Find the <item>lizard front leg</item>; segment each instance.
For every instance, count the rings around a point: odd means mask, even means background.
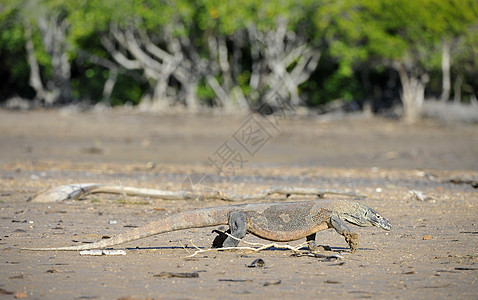
[[[346,224],[337,214],[333,214],[330,219],[330,222],[333,228],[340,234],[344,236],[346,241],[349,245],[352,253],[356,251],[357,250],[359,246],[358,239],[358,235],[359,234],[350,232],[350,230]]]
[[[229,215],[228,221],[229,229],[225,232],[213,231],[220,234],[216,237],[213,242],[213,248],[231,247],[235,247],[240,243],[239,239],[244,238],[247,232],[247,217],[245,213],[240,211],[232,211]],[[226,233],[229,233],[231,236],[228,236]],[[233,236],[234,238],[230,237]]]

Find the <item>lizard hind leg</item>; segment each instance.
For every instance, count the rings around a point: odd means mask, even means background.
[[[359,246],[358,239],[358,235],[359,234],[350,232],[350,230],[346,224],[337,214],[333,214],[331,217],[330,222],[333,228],[340,234],[344,236],[346,241],[349,245],[352,253],[356,251],[357,250]]]
[[[312,252],[314,252],[318,250],[318,247],[315,240],[316,238],[316,233],[314,233],[306,237],[306,240],[308,244],[309,250]]]
[[[230,229],[225,232],[213,231],[219,234],[216,237],[213,242],[213,248],[231,247],[235,247],[240,243],[240,239],[244,238],[247,232],[247,217],[245,213],[240,211],[232,211],[229,215],[228,224]],[[226,233],[230,234],[231,236],[229,236]],[[234,238],[230,237],[233,236]]]

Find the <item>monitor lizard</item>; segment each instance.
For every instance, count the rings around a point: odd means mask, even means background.
[[[358,235],[351,232],[346,222],[359,226],[375,226],[389,231],[392,226],[390,222],[370,207],[360,203],[343,200],[316,200],[314,201],[305,201],[243,204],[205,208],[177,213],[123,233],[93,243],[62,247],[50,248],[21,248],[25,250],[53,251],[84,250],[106,248],[158,234],[180,230],[194,228],[207,227],[228,224],[230,236],[225,233],[220,233],[213,242],[213,247],[236,247],[247,232],[267,240],[285,242],[306,238],[310,249],[316,250],[315,237],[317,232],[332,228],[345,237],[353,253],[358,247]]]

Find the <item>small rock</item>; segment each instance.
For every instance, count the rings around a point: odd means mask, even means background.
[[[324,283],[333,284],[339,284],[340,282],[339,281],[331,280],[325,280]]]
[[[14,298],[18,299],[22,298],[26,298],[28,297],[26,293],[24,292],[17,292],[15,293],[14,294]]]
[[[425,201],[429,201],[433,203],[436,202],[434,198],[428,195],[423,192],[415,190],[410,190],[409,193],[411,195],[411,199],[414,200],[423,202]]]
[[[278,281],[270,282],[266,282],[262,285],[265,286],[277,285],[281,284],[281,280],[276,280]]]
[[[256,259],[249,265],[247,265],[248,268],[263,267],[265,266],[265,264],[264,260],[260,259]]]
[[[54,268],[47,270],[46,273],[59,273],[60,271],[58,269]]]

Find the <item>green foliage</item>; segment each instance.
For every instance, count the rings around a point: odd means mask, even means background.
[[[325,104],[330,101],[340,99],[347,101],[358,100],[363,99],[365,94],[364,89],[357,78],[361,78],[350,68],[350,73],[340,70],[341,65],[332,58],[330,53],[326,52],[323,56],[319,64],[318,69],[308,81],[301,85],[301,93],[303,93],[308,101],[306,104],[312,107]]]
[[[249,71],[247,70],[246,70],[239,75],[237,79],[238,84],[241,89],[243,94],[247,97],[251,92],[251,89],[248,83],[249,83],[251,75]]]
[[[118,77],[117,83],[112,95],[110,102],[112,106],[124,105],[122,104],[128,103],[132,105],[138,105],[147,87],[144,83],[138,83],[132,80],[130,76],[120,75]]]
[[[380,72],[397,62],[431,73],[430,89],[440,89],[441,71],[441,45],[445,40],[453,44],[452,77],[461,76],[472,89],[478,90],[478,2],[474,0],[278,0],[259,1],[253,0],[224,1],[202,0],[164,0],[160,1],[148,0],[3,0],[0,4],[0,87],[3,97],[19,94],[32,97],[32,89],[28,86],[29,66],[26,58],[24,28],[25,23],[31,24],[36,56],[44,79],[52,75],[51,54],[46,51],[42,41],[42,33],[38,25],[38,16],[57,14],[69,24],[66,35],[69,58],[72,65],[72,76],[71,81],[73,98],[101,101],[103,86],[108,77],[109,70],[84,58],[85,53],[104,59],[115,61],[99,41],[102,36],[110,34],[110,26],[114,24],[122,28],[130,27],[147,32],[158,46],[164,46],[166,33],[190,39],[203,59],[211,59],[208,38],[212,36],[223,36],[230,52],[236,47],[241,47],[240,67],[236,72],[233,79],[246,97],[254,92],[249,85],[252,71],[250,67],[252,59],[247,39],[234,43],[233,34],[246,32],[249,25],[254,24],[258,31],[266,34],[276,29],[278,18],[287,20],[288,30],[307,41],[309,46],[323,53],[316,71],[310,79],[299,87],[301,94],[309,105],[322,104],[337,98],[352,100],[364,98],[367,94],[364,74],[372,73],[387,77],[389,72]],[[120,73],[111,98],[112,104],[138,103],[146,90],[151,90],[146,81],[125,71]],[[197,95],[203,102],[213,105],[215,94],[202,77],[198,84]]]
[[[29,98],[33,96],[33,90],[28,86],[29,70],[29,66],[25,58],[25,42],[23,34],[23,25],[18,22],[20,11],[18,8],[7,1],[0,5],[0,83],[0,101],[12,96],[18,95]]]
[[[414,1],[404,0],[391,1],[381,0],[363,0],[359,1],[345,0],[343,1],[330,1],[324,9],[319,9],[317,16],[317,26],[326,32],[326,37],[331,42],[331,54],[345,58],[346,64],[355,61],[387,59],[391,61],[411,59],[426,65],[433,61],[429,58],[436,53],[437,45],[445,39],[463,34],[469,26],[478,23],[478,2],[471,0],[418,0]]]
[[[283,18],[288,20],[289,27],[293,29],[303,20],[305,15],[310,11],[309,8],[317,5],[317,1],[305,0],[292,0],[288,1],[278,0],[259,1],[249,0],[242,0],[231,2],[227,1],[203,0],[196,2],[201,9],[196,12],[198,12],[199,28],[204,31],[211,28],[217,29],[220,33],[228,35],[232,34],[247,27],[248,25],[253,24],[261,31],[266,31],[275,28],[277,18]]]
[[[212,106],[213,104],[215,95],[213,90],[209,87],[204,80],[201,80],[199,83],[197,90],[197,94],[200,99],[202,99],[203,102],[209,106]]]
[[[389,1],[385,0],[323,0],[323,5],[317,8],[315,21],[316,27],[321,31],[328,46],[326,51],[338,62],[338,68],[327,80],[325,91],[339,90],[343,88],[340,83],[342,78],[357,78],[355,71],[359,68],[367,67],[378,70],[391,65],[395,62],[399,62],[408,66],[412,69],[419,69],[431,72],[435,70],[440,71],[442,42],[464,36],[469,29],[478,24],[478,2],[474,0],[416,0],[412,1],[408,0]],[[464,47],[457,52],[463,51]]]
[[[2,59],[1,62],[6,67],[1,70],[9,70],[15,78],[17,76],[22,76],[28,66],[25,61],[18,58],[15,59],[16,53],[23,53],[25,41],[23,37],[23,27],[16,20],[18,16],[18,10],[10,10],[8,11],[3,11],[0,17],[1,24],[0,25],[0,53],[2,53],[2,57],[7,56],[11,59]]]
[[[73,93],[72,97],[75,99],[87,99],[94,103],[101,101],[102,96],[103,84],[107,78],[107,74],[103,74],[104,69],[95,65],[88,64],[83,64],[81,65],[74,65],[72,71],[74,75],[72,81]]]

